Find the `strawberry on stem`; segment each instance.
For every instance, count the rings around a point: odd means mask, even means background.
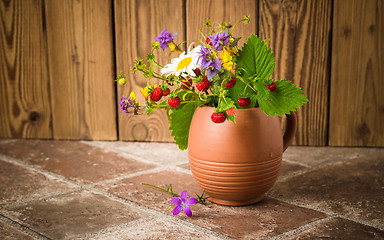
[[[272,92],[276,90],[276,85],[274,81],[272,83],[268,85],[266,83],[265,86]]]
[[[225,87],[227,88],[231,88],[235,86],[236,82],[236,78],[233,76],[231,76],[231,80],[226,83]]]
[[[160,87],[156,87],[152,92],[150,95],[150,99],[155,102],[159,101],[163,95],[163,91]]]
[[[249,106],[251,102],[250,98],[248,97],[245,98],[239,97],[237,101],[238,101],[239,106],[245,108]]]
[[[192,83],[192,79],[189,77],[188,77],[183,81],[181,81],[181,86],[182,88],[187,90],[191,87]]]
[[[178,96],[174,98],[169,97],[171,98],[168,98],[168,105],[173,108],[176,108],[180,105],[181,101],[179,97]]]
[[[170,89],[169,88],[165,88],[167,89],[163,90],[163,96],[167,96],[170,92]]]
[[[222,123],[226,121],[226,117],[225,113],[221,112],[219,113],[213,112],[211,116],[211,120],[215,123]]]
[[[196,88],[200,91],[207,91],[209,89],[210,83],[209,81],[205,76],[202,81],[196,84]]]

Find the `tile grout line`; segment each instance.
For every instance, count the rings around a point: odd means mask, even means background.
[[[334,216],[328,216],[328,217],[313,221],[313,222],[308,223],[296,228],[286,232],[274,237],[270,238],[270,240],[280,240],[285,239],[294,235],[301,232],[311,229],[319,224],[327,222],[328,222],[336,217]]]
[[[142,223],[142,222],[154,219],[156,217],[153,215],[137,219],[129,222],[117,225],[112,226],[92,233],[87,234],[83,236],[72,239],[75,240],[83,240],[95,237],[104,235],[105,234],[111,233],[118,230],[138,224]]]
[[[220,233],[204,228],[194,224],[175,217],[170,216],[166,214],[142,205],[138,203],[121,197],[107,192],[101,189],[96,189],[90,186],[87,190],[96,194],[98,194],[114,200],[128,206],[132,207],[137,208],[147,213],[152,214],[158,217],[163,217],[169,220],[172,220],[177,222],[183,225],[185,225],[196,230],[211,234],[213,234],[219,236],[223,239],[233,239],[221,233]]]
[[[50,240],[52,239],[40,233],[35,231],[30,228],[15,221],[7,217],[0,214],[0,220],[8,226],[15,228],[21,232],[26,234],[36,239],[43,240]]]
[[[76,185],[77,185],[77,182],[73,180],[67,178],[61,175],[44,169],[38,166],[25,162],[24,161],[10,156],[4,155],[0,153],[0,160],[29,170],[33,172],[41,174],[50,179],[60,180],[61,181],[69,184]]]
[[[310,168],[311,166],[307,164],[299,162],[292,160],[290,160],[284,157],[284,152],[282,156],[282,161],[285,162],[293,164],[299,165],[306,168]]]
[[[333,162],[327,162],[314,166],[310,166],[304,169],[297,170],[290,173],[277,179],[276,183],[283,182],[288,180],[291,178],[308,173],[309,172],[317,170],[334,165],[335,165],[351,161],[359,159],[357,158],[352,158],[350,159],[346,159]],[[294,163],[293,161],[292,163]]]
[[[93,187],[99,185],[98,183],[90,184],[84,184],[67,178],[63,176],[46,170],[18,159],[8,156],[0,154],[0,159],[6,162],[25,168],[34,172],[42,174],[52,179],[60,180],[66,183],[71,183],[74,188],[69,190],[65,191],[58,192],[40,197],[31,199],[2,206],[0,210],[4,210],[6,208],[24,205],[35,201],[39,201],[51,198],[82,190],[87,190],[91,192],[95,193],[114,200],[129,206],[132,207],[138,208],[148,213],[161,216],[169,218],[173,220],[182,221],[178,223],[187,224],[191,228],[211,234],[215,233],[214,234],[224,239],[232,239],[227,236],[193,224],[176,218],[173,218],[167,215],[157,211],[153,209],[148,208],[137,203],[117,196]],[[158,172],[165,169],[176,170],[181,172],[185,172],[191,174],[189,170],[178,167],[164,166],[165,167],[160,167],[123,176],[112,179],[106,180],[112,182],[118,178],[124,179],[129,177],[136,176],[150,172]],[[27,227],[21,224],[20,225],[27,228]]]
[[[82,143],[101,149],[108,151],[111,151],[125,157],[142,162],[143,163],[152,164],[160,166],[173,166],[175,165],[165,164],[167,165],[161,164],[159,164],[155,162],[147,160],[146,158],[141,157],[141,156],[134,153],[129,153],[118,148],[114,147],[107,147],[103,146],[97,142],[82,141]],[[178,165],[188,163],[188,161],[186,161],[178,164]]]
[[[365,220],[363,219],[352,217],[342,214],[331,211],[304,203],[298,201],[294,201],[284,198],[275,196],[268,194],[265,195],[269,197],[283,202],[291,204],[296,206],[305,208],[317,211],[333,217],[337,217],[357,223],[378,229],[382,231],[384,231],[384,225]]]

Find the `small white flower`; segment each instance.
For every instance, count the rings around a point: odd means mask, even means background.
[[[189,46],[188,51],[188,53],[183,52],[176,58],[172,59],[170,64],[168,64],[163,68],[161,70],[162,75],[167,75],[165,76],[173,75],[178,76],[185,77],[189,75],[195,78],[195,74],[193,70],[194,70],[201,67],[201,65],[198,60],[199,60],[199,52],[201,51],[201,47],[200,45],[191,50],[190,49],[193,43]]]

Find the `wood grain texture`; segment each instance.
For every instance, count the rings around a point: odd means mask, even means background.
[[[384,2],[380,0],[356,0],[350,1],[334,0],[332,61],[331,86],[330,115],[330,132],[329,145],[338,146],[384,146],[384,99],[383,95],[384,89]]]
[[[151,52],[151,43],[155,42],[155,39],[164,28],[171,32],[178,32],[175,42],[179,43],[185,41],[185,33],[183,4],[182,0],[121,0],[115,0],[115,7],[116,49],[116,63],[117,73],[124,70],[132,70],[135,60],[139,57],[145,58],[147,54]],[[132,114],[125,114],[121,111],[118,112],[119,134],[120,140],[141,141],[174,141],[170,134],[168,122],[165,111],[159,110],[154,110],[149,117],[145,115],[135,116]],[[139,90],[147,85],[147,80],[138,73],[134,74],[130,73],[125,75],[127,76],[127,84],[124,86],[118,86],[118,94],[117,99],[120,100],[121,96],[129,96],[131,91],[135,91],[138,101],[143,105],[145,101]],[[169,50],[164,51],[160,50],[156,54],[159,58],[160,64],[164,65],[171,61],[168,57]],[[150,84],[160,83],[154,78]]]
[[[215,27],[216,25],[224,22],[234,24],[240,20],[245,16],[250,16],[251,21],[247,24],[240,23],[233,31],[233,36],[242,38],[239,42],[240,48],[251,34],[257,34],[258,18],[258,1],[252,0],[243,0],[239,1],[231,0],[186,0],[186,14],[187,18],[186,22],[187,30],[187,39],[188,43],[194,42],[197,44],[197,40],[201,39],[201,35],[198,31],[205,22],[206,18],[210,18]],[[203,28],[203,32],[206,36],[207,34],[206,28]]]
[[[51,91],[52,99],[52,114],[55,139],[78,139],[117,140],[116,121],[115,88],[113,80],[114,76],[113,45],[112,5],[110,1],[106,0],[93,1],[89,0],[78,1],[74,0],[63,1],[45,0],[47,21],[48,47]]]
[[[44,22],[44,10],[42,1],[36,0],[11,0],[0,2],[0,100],[0,137],[9,138],[51,138],[52,136],[48,78],[47,66],[46,37]]]
[[[298,127],[295,139],[293,144],[298,145],[327,145],[328,134],[328,111],[330,48],[332,0],[311,0],[307,1],[293,0],[276,1],[260,0],[260,21],[259,32],[262,39],[271,39],[269,44],[275,54],[276,62],[275,71],[272,76],[274,80],[286,79],[293,82],[303,89],[309,100],[309,102],[297,111]]]

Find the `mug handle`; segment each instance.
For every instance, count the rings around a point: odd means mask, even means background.
[[[285,152],[285,151],[292,142],[295,135],[297,126],[297,122],[296,113],[292,111],[291,110],[290,114],[286,114],[287,120],[286,125],[287,123],[287,125],[283,138],[283,152]]]

